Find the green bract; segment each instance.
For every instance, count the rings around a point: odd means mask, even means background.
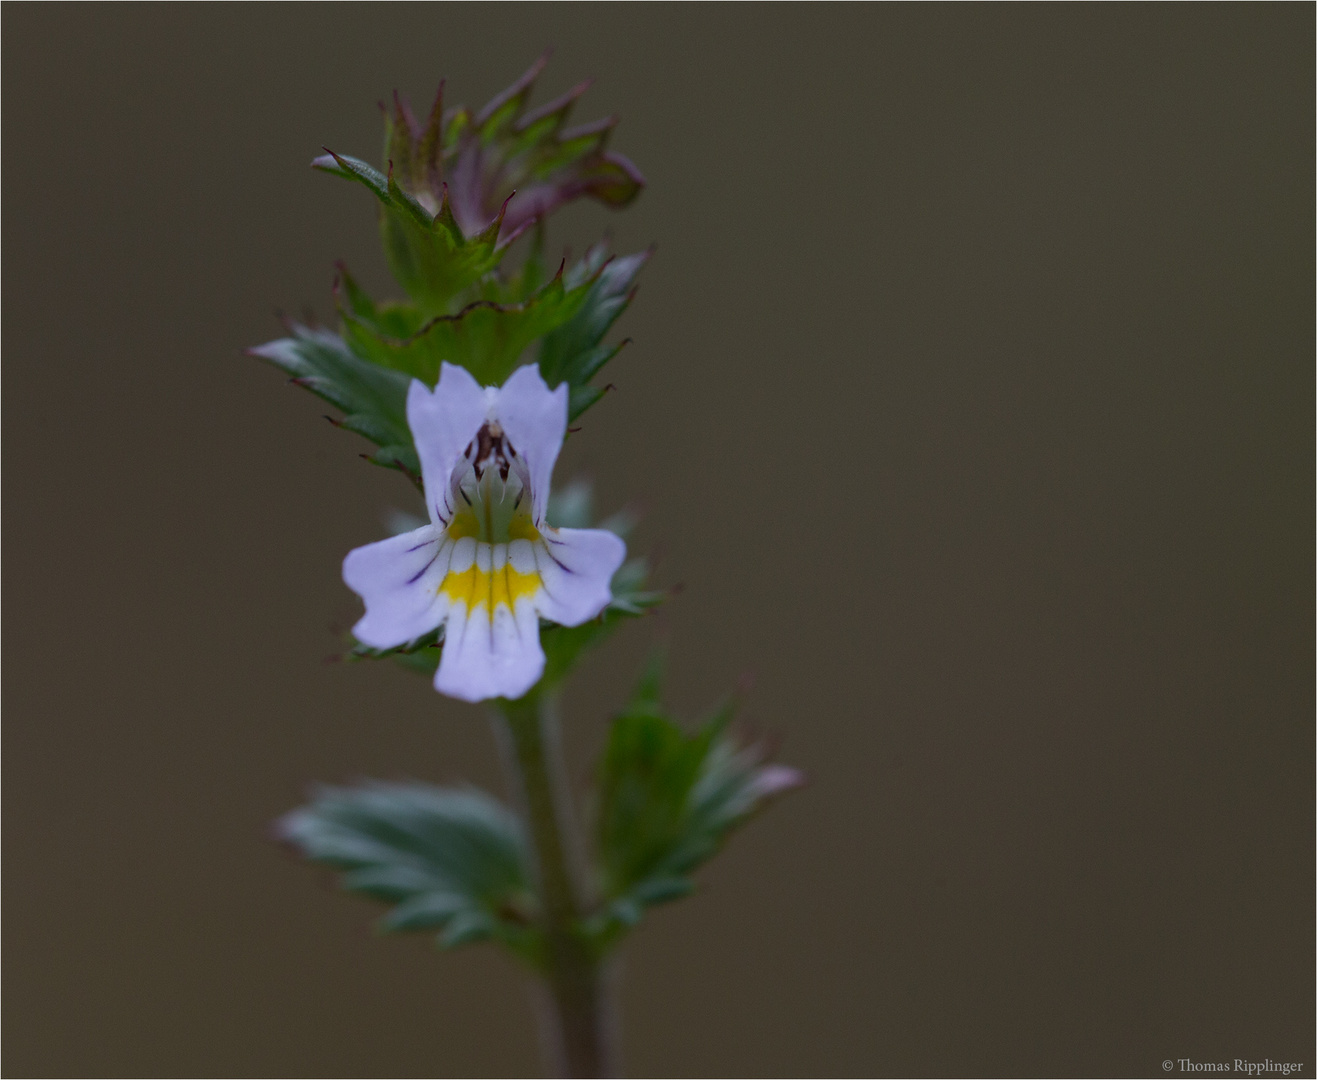
[[[462,107],[444,112],[441,91],[424,127],[417,124],[402,97],[386,115],[386,170],[333,150],[311,162],[315,168],[361,184],[376,195],[386,258],[407,299],[376,302],[364,292],[341,263],[334,292],[341,333],[290,325],[290,336],[250,351],[293,374],[294,380],[344,410],[341,426],[364,436],[380,447],[366,459],[420,477],[403,407],[407,385],[413,377],[433,386],[443,361],[466,367],[482,385],[500,385],[519,364],[535,358],[548,385],[569,384],[569,415],[573,420],[605,393],[590,382],[626,343],[604,343],[605,335],[635,295],[635,279],[651,252],[611,259],[601,243],[574,264],[546,273],[541,225],[546,215],[572,199],[588,196],[616,208],[631,202],[644,186],[643,176],[624,158],[605,149],[615,119],[571,129],[566,118],[588,83],[540,109],[527,112],[530,91],[545,62],[542,57],[519,81],[476,114]],[[509,273],[503,265],[509,246],[529,228],[535,239],[520,267]],[[397,373],[392,378],[358,362]]]
[[[457,224],[446,199],[433,214],[397,185],[391,171],[387,176],[361,160],[331,152],[312,161],[313,167],[361,183],[375,193],[381,204],[381,231],[391,271],[423,315],[444,312],[453,298],[464,293],[497,267],[512,236],[497,243],[504,218],[502,213],[478,231],[466,236]]]
[[[433,385],[444,361],[465,367],[484,385],[501,385],[531,346],[542,341],[537,354],[542,375],[552,387],[566,381],[574,393],[589,391],[587,383],[623,346],[601,346],[602,338],[633,297],[633,282],[649,253],[616,260],[607,259],[602,247],[593,249],[567,273],[563,267],[546,283],[534,288],[539,254],[534,251],[517,280],[492,282],[490,292],[526,293],[524,300],[502,302],[492,299],[475,299],[454,314],[426,318],[415,304],[376,304],[341,266],[335,293],[345,341],[355,354]],[[586,406],[578,405],[572,413],[573,419]]]

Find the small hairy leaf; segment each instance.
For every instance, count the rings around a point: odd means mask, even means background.
[[[293,323],[288,326],[292,335],[248,350],[248,354],[268,361],[292,376],[292,381],[314,393],[344,412],[337,425],[373,441],[380,448],[367,459],[381,466],[399,469],[419,484],[420,466],[406,417],[406,394],[410,380],[406,375],[369,362],[354,354],[341,337],[331,331]]]
[[[568,285],[576,278],[593,281],[588,294],[572,318],[546,335],[540,346],[538,357],[541,373],[550,387],[566,381],[571,389],[569,415],[573,420],[602,396],[603,390],[588,386],[589,382],[626,344],[604,345],[603,338],[634,297],[636,276],[652,254],[651,250],[606,261],[603,245],[597,245],[573,268]]]
[[[311,859],[341,870],[341,887],[395,906],[379,923],[381,931],[434,930],[441,945],[448,948],[476,940],[496,939],[533,962],[538,939],[532,924],[536,909],[523,833],[514,814],[491,797],[475,789],[452,789],[423,784],[369,781],[354,787],[322,787],[309,804],[286,815],[277,824],[278,835]]]
[[[731,830],[744,821],[771,796],[799,785],[803,778],[793,769],[766,763],[764,746],[740,740],[726,730],[733,709],[727,706],[689,735],[665,712],[659,700],[661,664],[657,660],[649,665],[628,709],[614,719],[598,772],[595,831],[605,905],[591,927],[604,943],[638,920],[642,908],[686,895],[693,887],[690,873],[716,852]]]

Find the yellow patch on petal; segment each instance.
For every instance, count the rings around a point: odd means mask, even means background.
[[[454,515],[446,530],[448,536],[454,540],[470,537],[485,543],[501,543],[522,539],[534,542],[541,539],[541,535],[534,525],[529,515],[522,512],[515,513],[506,524],[506,535],[502,535],[502,527],[496,520],[482,528],[481,521],[474,510],[464,509]]]
[[[541,539],[541,535],[534,525],[528,514],[520,513],[513,517],[509,524],[509,540],[516,540],[524,539],[535,542]]]
[[[447,528],[447,534],[451,539],[456,540],[468,537],[479,538],[480,528],[476,515],[471,510],[464,510],[454,515]]]
[[[483,604],[490,615],[501,604],[513,610],[519,598],[534,596],[542,588],[539,572],[522,573],[508,563],[498,570],[484,571],[474,562],[467,570],[460,572],[448,572],[438,589],[454,603],[463,602],[469,615]]]

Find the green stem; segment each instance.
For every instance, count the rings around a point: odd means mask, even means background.
[[[579,928],[588,901],[582,871],[582,853],[564,773],[555,698],[534,692],[520,700],[499,702],[505,724],[500,725],[509,766],[531,840],[540,895],[546,950],[544,976],[547,1004],[542,1033],[547,1059],[557,1075],[568,1077],[603,1077],[616,1075],[614,1024],[608,973]]]

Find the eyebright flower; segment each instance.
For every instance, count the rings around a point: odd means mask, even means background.
[[[544,520],[551,476],[567,428],[568,386],[550,391],[533,363],[514,371],[501,388],[483,387],[463,368],[445,363],[433,392],[417,379],[410,384],[406,413],[419,457],[430,525],[353,550],[343,562],[343,581],[365,601],[366,613],[352,630],[359,641],[378,650],[401,646],[445,624],[443,649],[434,684],[439,692],[468,701],[521,697],[540,679],[546,659],[539,640],[539,618],[574,627],[598,615],[611,600],[610,581],[626,555],[624,542],[608,530],[554,528]]]

